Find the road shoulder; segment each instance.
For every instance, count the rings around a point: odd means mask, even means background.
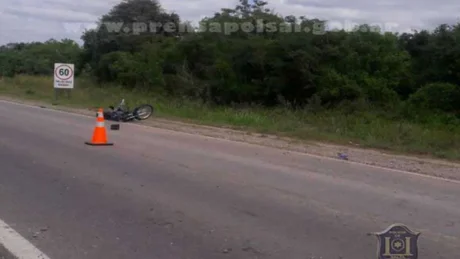
[[[221,139],[265,146],[274,148],[283,149],[287,151],[304,153],[310,155],[338,159],[338,153],[345,154],[349,162],[357,163],[414,173],[437,177],[454,180],[460,180],[460,163],[456,163],[438,159],[393,154],[373,149],[368,149],[362,148],[352,143],[348,146],[344,146],[308,141],[304,141],[271,135],[242,131],[226,128],[200,125],[171,120],[161,119],[155,117],[144,122],[138,123],[140,125],[211,137]],[[64,111],[83,115],[94,116],[95,109],[80,109],[61,106],[57,106],[42,102],[26,100],[20,100],[4,96],[0,96],[0,100],[2,100],[56,110]]]

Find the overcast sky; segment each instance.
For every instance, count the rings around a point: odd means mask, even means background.
[[[460,15],[460,0],[376,0],[372,1],[362,0],[268,0],[270,8],[283,15],[292,14],[298,16],[303,15],[310,18],[326,19],[336,26],[347,26],[351,24],[365,22],[379,24],[385,30],[407,31],[411,29],[431,28],[442,23],[456,23]],[[0,44],[22,41],[42,41],[52,38],[58,39],[67,38],[79,40],[83,29],[89,27],[102,15],[108,12],[112,6],[120,2],[119,0],[0,0]],[[159,0],[165,9],[178,13],[182,19],[197,22],[205,16],[209,16],[224,7],[234,7],[237,1],[195,0]]]

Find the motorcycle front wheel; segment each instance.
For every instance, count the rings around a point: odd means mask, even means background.
[[[144,104],[139,106],[134,109],[133,114],[137,120],[145,120],[149,118],[153,113],[153,106],[148,104]]]

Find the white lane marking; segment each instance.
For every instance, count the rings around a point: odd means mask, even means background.
[[[7,249],[11,254],[19,259],[50,259],[49,257],[38,249],[14,230],[8,225],[0,219],[0,245]]]
[[[442,177],[419,173],[407,171],[391,168],[351,161],[338,160],[338,159],[329,157],[321,156],[313,154],[301,152],[299,151],[289,150],[289,152],[309,157],[327,160],[333,162],[339,162],[347,164],[355,165],[372,168],[390,171],[392,172],[404,174],[415,177],[418,177],[447,182],[456,184],[460,184],[460,180],[451,179]],[[153,129],[153,128],[185,135],[198,137],[210,139],[223,142],[238,143],[242,145],[250,146],[254,147],[255,146],[273,149],[278,149],[273,147],[233,140],[223,139],[215,137],[203,135],[199,135],[191,133],[183,132],[170,129],[158,128],[146,125],[136,124],[129,124],[129,126],[140,127],[149,129]],[[50,111],[58,112],[76,116],[89,118],[93,116],[76,113],[69,111],[59,110],[53,107],[46,107],[47,110]],[[4,100],[0,99],[0,102],[2,102],[22,106],[38,109],[44,109],[36,105],[33,105],[16,102],[8,100]]]

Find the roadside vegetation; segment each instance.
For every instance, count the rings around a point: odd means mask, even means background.
[[[99,20],[99,29],[87,30],[82,36],[83,47],[71,40],[24,43],[11,43],[0,47],[0,94],[14,97],[53,102],[53,70],[55,62],[74,63],[76,67],[76,84],[71,99],[59,98],[59,104],[83,108],[105,106],[116,103],[123,97],[133,105],[144,102],[153,103],[159,117],[183,119],[199,123],[232,127],[305,139],[327,141],[346,144],[351,141],[366,147],[380,148],[393,151],[432,155],[456,160],[460,159],[460,43],[460,25],[441,24],[433,31],[417,31],[399,34],[380,31],[375,27],[364,24],[351,31],[325,31],[325,21],[291,16],[283,17],[266,8],[266,3],[258,0],[251,4],[244,0],[233,9],[223,9],[203,20],[199,31],[190,30],[192,26],[175,14],[163,10],[159,2],[148,0],[130,0],[121,2]]]

